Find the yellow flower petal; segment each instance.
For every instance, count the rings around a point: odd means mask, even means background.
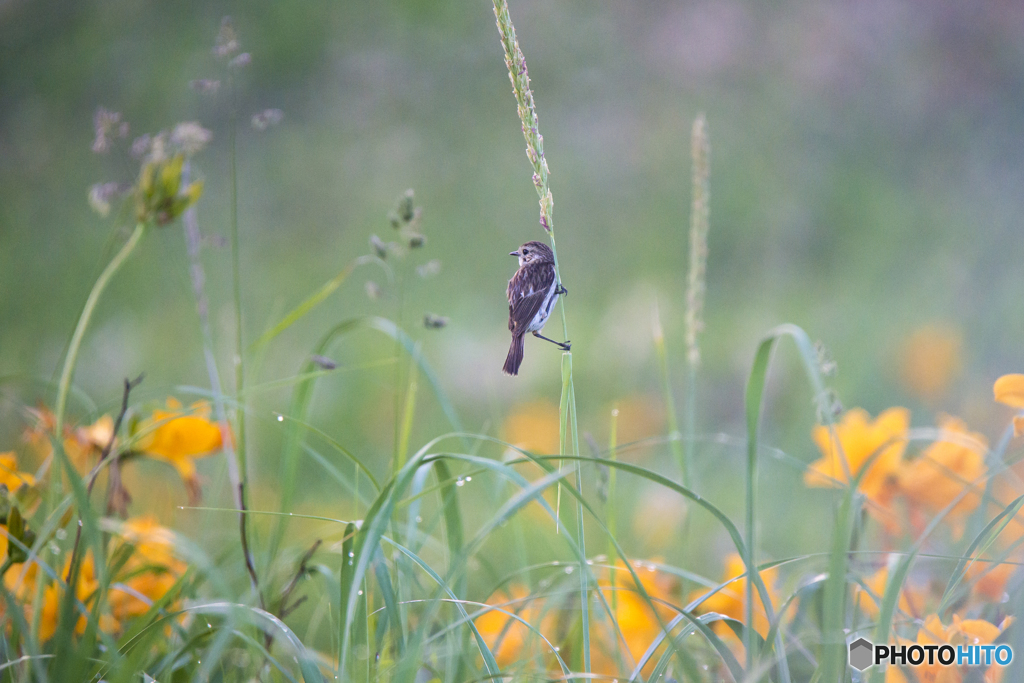
[[[994,397],[996,401],[1015,408],[1024,409],[1024,374],[1007,374],[997,379],[994,385]]]
[[[838,487],[847,483],[864,469],[858,488],[873,503],[868,512],[878,515],[887,508],[897,488],[896,481],[906,444],[906,434],[910,420],[910,413],[906,408],[894,407],[888,409],[872,420],[866,411],[856,408],[847,411],[840,422],[834,426],[834,438],[832,431],[822,426],[815,427],[811,435],[822,454],[821,458],[809,465],[804,477],[805,485],[812,487]],[[888,521],[892,516],[881,514],[882,522]]]
[[[35,482],[33,475],[26,472],[18,472],[16,453],[12,452],[0,453],[0,484],[5,485],[9,491],[16,491],[23,485],[32,486]]]

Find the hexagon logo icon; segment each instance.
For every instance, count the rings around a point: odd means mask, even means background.
[[[873,664],[873,647],[871,643],[862,637],[849,644],[849,664],[861,672]]]

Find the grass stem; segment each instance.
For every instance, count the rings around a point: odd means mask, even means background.
[[[104,269],[94,284],[78,321],[71,340],[60,377],[55,408],[55,431],[58,448],[62,442],[60,435],[63,430],[67,400],[83,338],[99,299],[113,276],[120,268],[141,241],[146,229],[146,224],[138,223],[130,237]],[[60,481],[59,473],[54,479]],[[45,473],[45,468],[40,474]]]

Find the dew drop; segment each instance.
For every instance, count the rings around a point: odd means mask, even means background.
[[[472,480],[472,478],[471,476],[467,476],[465,479],[466,482],[468,482]]]
[[[564,570],[565,574],[572,574],[574,570],[574,567],[570,566],[566,566]]]
[[[559,652],[560,651],[560,647],[559,646],[555,646],[554,649],[555,652]]]
[[[354,551],[350,551],[348,554],[349,557],[352,558],[354,557]]]
[[[56,539],[61,540],[65,540],[67,537],[67,533],[65,529],[61,528],[55,532]]]
[[[456,482],[456,486],[460,487],[464,486],[465,482],[465,480],[461,477],[459,477]]]
[[[552,566],[559,566],[560,564],[560,562],[556,560],[552,562]]]
[[[284,420],[284,419],[283,415],[279,415],[281,414],[277,415],[277,421],[279,422],[283,422]]]
[[[422,516],[417,515],[416,518],[415,517],[417,523],[422,523],[423,521]]]
[[[359,596],[363,595],[363,590],[359,590],[358,593]]]

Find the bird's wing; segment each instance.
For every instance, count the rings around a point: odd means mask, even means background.
[[[509,329],[515,334],[518,330],[522,330],[521,334],[525,333],[526,329],[534,318],[546,299],[555,277],[554,267],[526,267],[520,269],[513,277],[509,284],[508,291],[510,308],[509,315]]]

